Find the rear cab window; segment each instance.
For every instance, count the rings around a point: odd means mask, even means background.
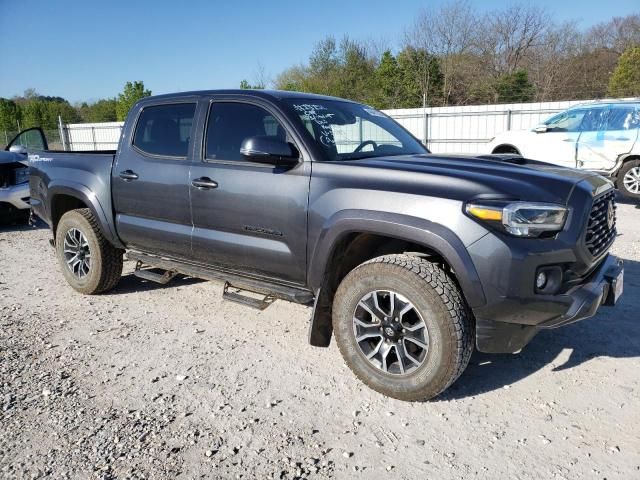
[[[145,107],[139,115],[135,130],[133,141],[133,146],[143,153],[154,156],[178,158],[186,158],[188,155],[196,103],[177,103],[175,104],[167,104]]]

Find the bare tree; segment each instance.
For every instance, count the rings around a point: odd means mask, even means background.
[[[514,5],[502,10],[493,12],[486,15],[482,23],[487,26],[482,37],[482,48],[487,58],[491,61],[494,72],[498,75],[509,74],[523,67],[528,55],[530,55],[534,49],[543,45],[551,21],[548,14],[543,10],[534,6]]]
[[[598,24],[592,27],[586,34],[586,45],[592,50],[599,48],[605,48],[613,51],[619,56],[629,47],[640,45],[640,14],[634,14],[623,17],[615,17],[609,21]]]
[[[467,0],[454,0],[453,2],[443,5],[436,10],[424,10],[419,13],[413,25],[405,34],[405,46],[412,47],[418,50],[422,50],[429,54],[426,58],[428,62],[432,61],[432,56],[439,57],[443,76],[442,99],[443,106],[448,103],[453,90],[454,78],[460,66],[461,58],[472,51],[476,44],[477,34],[477,15]],[[421,69],[424,77],[420,79],[421,87],[424,93],[428,92],[429,88],[431,65],[426,65]]]

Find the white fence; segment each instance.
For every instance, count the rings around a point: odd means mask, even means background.
[[[551,115],[576,104],[586,102],[566,101],[564,102],[528,103],[496,105],[445,107],[435,107],[408,109],[384,110],[387,114],[394,118],[418,138],[424,141],[433,153],[474,153],[483,152],[483,146],[502,131],[532,128]],[[64,147],[68,150],[113,150],[117,148],[123,123],[118,122],[86,124],[69,124],[63,127]],[[341,144],[341,138],[355,138],[343,127],[339,127],[336,133],[336,143]],[[362,125],[355,125],[348,128],[362,130]],[[352,142],[345,140],[345,145]]]

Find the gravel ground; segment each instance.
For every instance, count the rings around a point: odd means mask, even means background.
[[[182,277],[165,286],[147,283],[131,275],[132,262],[125,263],[125,275],[115,291],[96,297],[81,296],[66,285],[57,267],[46,228],[6,227],[0,231],[0,476],[4,478],[338,478],[623,479],[640,478],[640,207],[630,204],[619,205],[619,236],[613,251],[626,260],[626,293],[616,309],[604,309],[594,318],[558,330],[541,332],[522,353],[515,355],[474,354],[467,372],[441,398],[427,403],[405,403],[379,396],[358,382],[344,364],[334,343],[329,349],[313,349],[306,344],[309,309],[280,301],[261,313],[221,300],[221,285]]]

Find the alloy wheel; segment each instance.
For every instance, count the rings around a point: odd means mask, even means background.
[[[623,178],[623,182],[625,189],[631,193],[636,194],[640,194],[640,167],[634,167],[627,172]]]
[[[407,298],[393,291],[373,291],[363,296],[357,305],[353,315],[353,330],[358,347],[370,364],[388,374],[395,375],[406,375],[412,373],[425,362],[429,347],[429,337],[426,325],[422,317],[415,307]]]
[[[84,234],[79,229],[71,228],[67,232],[64,238],[64,256],[67,266],[78,279],[83,279],[89,273],[91,265],[91,254],[88,242]]]

